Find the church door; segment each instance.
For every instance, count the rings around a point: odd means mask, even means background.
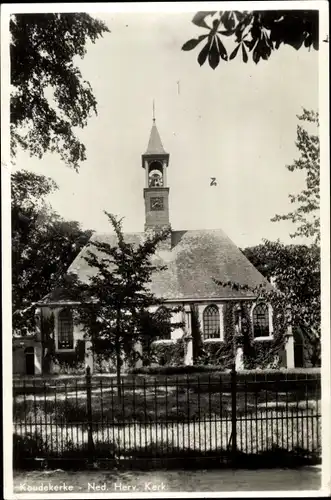
[[[26,370],[26,374],[29,375],[34,375],[35,373],[35,358],[34,347],[29,347],[25,349],[25,356]]]

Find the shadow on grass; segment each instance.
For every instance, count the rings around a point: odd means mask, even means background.
[[[311,465],[316,465],[321,463],[320,455],[300,448],[289,451],[274,445],[269,449],[261,453],[253,454],[238,452],[234,457],[229,450],[213,450],[202,452],[187,448],[168,448],[157,443],[152,443],[145,448],[137,449],[129,449],[119,452],[115,444],[97,443],[92,456],[87,444],[74,447],[68,447],[60,453],[55,453],[50,450],[44,440],[38,436],[27,435],[23,437],[14,434],[14,455],[13,465],[14,469],[53,469],[60,468],[64,470],[83,470],[90,467],[97,468],[109,468],[138,470],[167,469],[179,470],[184,469],[188,470],[234,468],[249,469],[284,468],[296,468]]]
[[[231,393],[188,392],[184,387],[174,390],[169,386],[167,392],[163,391],[144,393],[125,392],[122,399],[113,393],[92,394],[92,405],[93,421],[97,423],[112,424],[137,422],[142,424],[149,422],[164,423],[168,421],[177,422],[184,422],[218,417],[226,419],[231,416]],[[13,409],[14,421],[19,424],[32,424],[48,420],[55,424],[62,425],[68,424],[81,425],[88,420],[86,398],[86,394],[82,394],[76,398],[61,397],[50,399],[46,397],[38,399],[23,399],[14,401]],[[237,393],[237,416],[246,416],[271,407],[276,411],[284,409],[290,414],[303,408],[308,412],[318,413],[317,403],[314,399],[308,401],[308,395],[299,393],[275,393],[268,391],[250,393]]]

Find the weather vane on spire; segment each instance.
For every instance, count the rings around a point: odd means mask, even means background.
[[[155,101],[153,98],[153,122],[155,122]]]

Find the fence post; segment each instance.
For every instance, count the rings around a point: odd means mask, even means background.
[[[93,463],[94,459],[94,455],[95,449],[94,451],[93,432],[92,410],[91,391],[91,370],[90,366],[87,366],[86,371],[86,387],[87,401],[88,433],[88,462]]]
[[[232,440],[232,445],[231,449],[232,459],[232,463],[235,464],[237,456],[237,417],[236,413],[237,405],[237,376],[235,364],[235,360],[232,365],[231,374],[231,399],[232,405],[231,418],[231,422],[232,430],[231,428]]]

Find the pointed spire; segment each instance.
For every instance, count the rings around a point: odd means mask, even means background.
[[[147,150],[145,154],[148,155],[162,154],[166,154],[165,150],[164,150],[160,136],[157,128],[155,122],[155,115],[154,115],[152,128],[151,131],[149,140]]]

